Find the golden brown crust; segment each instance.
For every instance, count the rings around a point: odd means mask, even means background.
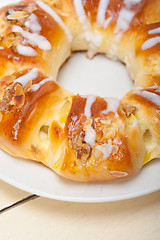
[[[159,117],[160,107],[160,71],[159,67],[160,37],[160,7],[159,0],[143,0],[139,1],[119,0],[110,0],[104,15],[102,10],[105,6],[100,9],[101,0],[78,1],[68,0],[46,0],[42,2],[32,0],[24,1],[0,8],[0,63],[1,67],[0,76],[0,136],[1,148],[14,156],[26,158],[41,162],[52,169],[61,176],[78,181],[97,181],[110,180],[129,177],[137,173],[145,163],[156,157],[160,156],[159,146],[160,142],[160,121]],[[60,67],[70,55],[71,51],[79,51],[87,49],[89,58],[93,56],[98,52],[107,54],[110,58],[117,58],[125,63],[128,70],[135,83],[135,87],[120,101],[112,99],[90,96],[75,96],[68,92],[55,82],[58,71]]]
[[[0,63],[2,67],[0,74],[0,76],[10,73],[21,70],[25,68],[32,68],[36,67],[46,74],[52,74],[52,67],[49,59],[51,60],[59,47],[62,43],[66,37],[63,30],[55,20],[49,14],[44,11],[31,0],[32,1],[23,1],[18,4],[12,5],[14,6],[4,8],[1,14],[1,21],[3,26],[3,35],[1,32],[1,42],[0,42],[4,49],[0,49]],[[26,18],[14,19],[8,19],[9,13],[13,11],[17,12],[21,11],[28,13],[30,17],[32,14],[36,15],[40,26],[41,26],[41,33],[40,35],[44,37],[49,41],[52,46],[52,50],[45,52],[41,49],[36,46],[32,41],[26,40],[21,34],[11,31],[14,25],[22,27],[26,31],[30,30],[25,26]],[[36,51],[37,55],[31,58],[30,56],[25,56],[18,53],[16,49],[17,45],[22,44],[25,39],[25,46],[30,46]],[[6,33],[6,29],[10,29],[9,33]],[[57,72],[53,71],[55,72],[55,78],[57,73]],[[31,5],[28,4],[31,3]]]
[[[0,108],[2,116],[2,120],[0,124],[1,139],[8,141],[9,145],[16,146],[23,149],[25,144],[32,133],[34,125],[39,122],[44,113],[44,105],[46,109],[48,104],[51,100],[53,105],[55,101],[56,103],[62,99],[63,99],[63,90],[56,82],[52,81],[48,81],[36,91],[33,91],[32,88],[28,89],[22,88],[21,84],[11,84],[11,87],[6,91],[10,91],[9,99],[2,99],[0,102]],[[43,74],[39,73],[36,79],[32,83],[32,87],[48,77]],[[22,93],[18,94],[17,99],[15,95],[16,94],[17,86],[21,86]],[[7,144],[5,142],[4,147],[2,143],[1,146],[3,148],[7,148]],[[22,96],[24,98],[23,105],[21,101]],[[20,153],[15,154],[13,151],[13,155],[20,155]],[[12,101],[15,100],[16,104]],[[25,71],[23,74],[27,73]],[[10,93],[12,89],[12,94]],[[20,157],[24,157],[23,155]]]

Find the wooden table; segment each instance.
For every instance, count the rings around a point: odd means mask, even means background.
[[[0,240],[30,240],[34,239],[51,240],[49,239],[58,240],[81,240],[79,239],[88,240],[151,240],[160,240],[160,191],[148,195],[133,199],[109,203],[91,203],[75,203],[65,202],[47,199],[33,195],[15,188],[0,180],[0,207],[1,211],[0,220]]]

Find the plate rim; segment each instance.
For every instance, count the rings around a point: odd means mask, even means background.
[[[0,174],[0,179],[5,182],[19,189],[35,195],[49,199],[68,202],[83,203],[100,203],[111,202],[115,202],[124,200],[133,199],[139,197],[144,196],[149,194],[160,190],[160,186],[157,186],[154,188],[149,189],[135,193],[131,194],[131,193],[127,195],[128,194],[121,195],[123,196],[113,197],[104,197],[98,198],[92,197],[94,198],[77,197],[73,197],[65,196],[61,197],[60,195],[54,194],[47,194],[47,193],[43,191],[35,190],[34,188],[25,186],[11,179]]]

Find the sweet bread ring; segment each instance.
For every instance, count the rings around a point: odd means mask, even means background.
[[[160,7],[159,0],[90,0],[86,1],[78,0],[47,0],[43,1],[35,0],[23,1],[1,0],[0,17],[0,78],[0,147],[11,155],[41,162],[63,177],[79,181],[99,181],[125,178],[136,174],[142,167],[146,163],[152,159],[160,156],[160,55]],[[73,51],[86,50],[89,58],[98,53],[103,53],[109,57],[118,59],[125,64],[134,82],[134,88],[120,100],[93,96],[86,96],[74,95],[55,82],[59,69]]]

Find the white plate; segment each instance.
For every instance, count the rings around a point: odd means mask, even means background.
[[[138,175],[128,179],[109,182],[93,183],[82,183],[70,181],[57,176],[56,174],[46,167],[41,164],[34,162],[21,159],[17,159],[10,156],[2,151],[0,151],[0,178],[3,180],[16,187],[31,193],[50,198],[61,200],[79,202],[101,202],[114,201],[136,197],[153,192],[160,189],[160,163],[159,159],[154,160],[145,166]],[[124,66],[120,63],[111,61],[101,56],[97,56],[94,60],[90,61],[85,58],[84,54],[79,53],[72,57],[62,69],[59,75],[59,82],[66,88],[76,93],[85,94],[94,94],[102,96],[116,97],[120,98],[132,87],[132,83]]]

